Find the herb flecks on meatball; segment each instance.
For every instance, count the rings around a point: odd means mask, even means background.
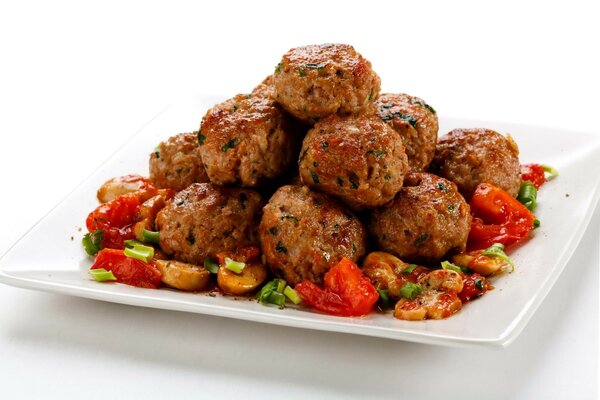
[[[404,185],[393,201],[370,213],[369,230],[379,249],[394,254],[405,262],[428,263],[439,261],[450,252],[464,252],[471,224],[471,218],[469,206],[452,182],[428,173],[409,173],[405,178]]]
[[[171,137],[167,140],[160,143],[155,150],[150,155],[149,165],[150,179],[155,183],[158,188],[168,188],[178,191],[184,189],[193,183],[201,183],[209,181],[206,172],[202,163],[198,140],[198,132],[182,133]]]
[[[201,265],[207,256],[213,257],[219,252],[236,250],[241,247],[258,245],[258,227],[260,220],[260,213],[263,203],[260,195],[252,189],[224,188],[208,183],[195,183],[177,194],[158,214],[156,220],[157,227],[160,231],[160,247],[167,255],[171,256],[176,260]]]
[[[321,284],[324,275],[329,269],[344,257],[357,261],[366,253],[366,231],[359,220],[341,204],[322,193],[314,192],[305,186],[288,185],[280,188],[272,197],[264,208],[259,230],[262,251],[269,266],[274,274],[283,278],[292,286],[305,279]]]
[[[202,159],[211,182],[218,185],[238,184],[245,187],[256,187],[271,179],[278,177],[286,173],[294,163],[297,147],[300,140],[298,123],[294,121],[276,104],[268,78],[250,94],[240,94],[211,108],[203,118],[199,134]]]
[[[436,149],[436,153],[430,168],[431,172],[450,180],[454,182],[465,198],[470,199],[477,185],[484,182],[492,184],[506,191],[514,197],[518,194],[521,181],[520,176],[519,149],[510,136],[506,137],[497,132],[487,129],[455,129],[439,139]]]
[[[378,117],[387,122],[402,138],[408,158],[409,167],[412,172],[421,172],[426,170],[434,156],[438,132],[438,120],[436,111],[423,100],[419,98],[405,94],[393,94],[387,93],[378,97],[375,104]]]
[[[273,81],[277,101],[291,114],[301,120],[312,123],[331,114],[350,115],[357,115],[372,110],[374,101],[379,96],[381,81],[377,74],[372,70],[371,63],[356,52],[352,46],[343,44],[325,44],[304,46],[292,49],[285,54],[275,70]]]
[[[378,207],[393,199],[402,186],[404,176],[408,169],[407,159],[402,141],[398,134],[385,123],[375,116],[341,117],[333,115],[315,124],[305,137],[299,159],[300,176],[304,184],[337,197],[355,210]]]

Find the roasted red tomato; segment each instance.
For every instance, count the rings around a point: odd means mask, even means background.
[[[106,249],[99,251],[96,256],[94,264],[89,269],[105,269],[113,272],[118,282],[134,286],[145,288],[151,288],[156,289],[160,287],[161,278],[161,274],[157,267],[152,262],[148,263],[142,261],[131,257],[126,256],[122,250],[112,249]]]
[[[546,182],[545,171],[542,165],[533,163],[534,164],[527,164],[521,165],[520,169],[521,179],[523,182],[528,181],[530,182],[538,189]]]
[[[118,197],[97,207],[93,212],[89,214],[86,220],[86,227],[90,233],[98,229],[103,231],[102,248],[111,248],[122,249],[124,240],[133,239],[135,236],[133,228],[141,203],[140,198],[134,193],[118,196]]]
[[[347,258],[343,258],[339,263],[334,266],[325,274],[324,281],[324,288],[322,288],[312,282],[305,280],[296,285],[295,289],[302,298],[304,302],[320,311],[333,315],[344,316],[358,316],[367,314],[371,311],[379,296],[377,291],[368,278],[364,277],[361,271],[356,264]]]
[[[527,208],[505,191],[487,183],[482,183],[477,186],[470,203],[473,220],[468,240],[468,250],[484,249],[495,243],[501,243],[506,246],[521,240],[525,238],[533,228],[535,217]]]
[[[103,233],[102,248],[113,248],[122,249],[124,240],[135,238],[134,225],[140,217],[139,213],[141,204],[156,195],[161,194],[151,181],[138,175],[129,175],[115,178],[106,182],[98,192],[99,199],[113,198],[112,200],[104,202],[88,215],[85,225],[90,233],[100,229]]]
[[[464,276],[463,281],[463,287],[462,291],[457,295],[463,303],[473,300],[481,296],[486,292],[491,289],[491,287],[488,280],[480,274],[475,273],[473,274]]]

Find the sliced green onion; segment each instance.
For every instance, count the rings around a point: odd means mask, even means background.
[[[85,234],[82,239],[82,244],[85,250],[88,255],[92,256],[102,249],[103,231],[99,229],[89,233]]]
[[[533,184],[528,181],[524,181],[526,182],[522,182],[517,196],[517,200],[521,203],[528,209],[533,212],[537,204],[536,197],[537,199],[537,190]]]
[[[458,266],[448,261],[442,261],[441,264],[442,269],[454,271],[458,273],[461,273],[462,271],[461,267]]]
[[[275,290],[280,293],[284,293],[283,292],[287,284],[285,280],[281,279],[275,279],[276,288]]]
[[[256,299],[262,304],[269,304],[268,299],[271,293],[276,290],[276,285],[275,281],[271,281],[267,283],[266,283],[256,295]]]
[[[495,243],[488,247],[487,249],[483,250],[481,254],[486,256],[497,257],[507,262],[511,267],[511,272],[514,271],[514,265],[511,259],[506,255],[504,251],[505,247],[502,243]]]
[[[410,282],[406,282],[402,287],[400,290],[400,294],[404,297],[408,299],[412,300],[418,296],[421,292],[422,291],[422,287],[418,284],[417,284]]]
[[[389,308],[390,306],[390,301],[388,291],[384,289],[380,289],[378,288],[376,289],[379,295],[379,301],[382,309],[384,310]]]
[[[269,295],[267,301],[272,304],[279,305],[277,306],[283,307],[285,304],[285,300],[286,298],[284,294],[277,291],[272,291]]]
[[[142,231],[142,241],[146,243],[150,243],[157,244],[159,243],[159,232],[157,231],[152,231],[144,229]]]
[[[260,291],[256,294],[256,298],[260,303],[265,305],[272,304],[276,305],[282,308],[285,306],[286,297],[295,304],[299,304],[302,300],[298,293],[282,279],[274,279],[263,286]]]
[[[117,279],[114,275],[112,271],[108,271],[105,269],[90,269],[89,272],[95,280],[99,282],[108,281],[116,281]]]
[[[204,260],[204,268],[213,274],[217,274],[218,272],[219,267],[217,263],[213,262],[209,257],[206,257]]]
[[[237,274],[240,274],[243,270],[245,268],[246,264],[243,262],[236,261],[228,257],[226,259],[225,257],[225,262],[224,267],[228,269]]]
[[[540,220],[536,218],[533,223],[533,227],[534,229],[539,228],[541,224]]]
[[[128,247],[132,248],[136,246],[145,246],[145,244],[144,243],[134,239],[129,239],[131,240],[126,240],[123,242],[126,247]]]
[[[544,171],[545,172],[549,173],[549,177],[546,179],[549,180],[553,179],[559,175],[559,174],[558,170],[550,166],[541,164],[541,166]]]
[[[300,296],[293,288],[288,285],[283,291],[283,294],[293,303],[297,305],[298,304],[302,302],[302,300]]]
[[[142,244],[136,244],[131,247],[126,247],[124,250],[124,254],[129,257],[135,258],[144,262],[150,262],[154,256],[154,248],[150,246],[146,246]]]
[[[404,274],[408,274],[412,273],[417,266],[416,264],[409,264],[407,268],[406,268],[401,272]]]

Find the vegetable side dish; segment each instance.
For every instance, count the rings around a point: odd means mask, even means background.
[[[394,317],[404,320],[444,319],[456,313],[462,306],[492,290],[492,277],[515,269],[504,249],[527,238],[540,223],[534,216],[538,188],[558,172],[540,164],[521,165],[517,145],[512,138],[488,129],[455,129],[438,139],[438,113],[421,98],[399,93],[380,93],[381,81],[369,62],[349,45],[329,44],[298,47],[287,52],[271,74],[249,94],[240,94],[210,108],[203,117],[198,131],[170,136],[149,154],[149,176],[129,175],[109,179],[96,193],[101,204],[88,215],[83,243],[86,252],[95,259],[89,273],[99,282],[111,281],[151,289],[165,287],[192,292],[213,292],[234,296],[254,296],[259,303],[283,308],[288,303],[338,316],[361,316],[393,308]]]

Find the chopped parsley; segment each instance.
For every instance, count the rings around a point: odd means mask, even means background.
[[[192,234],[191,234],[185,239],[192,245],[194,245],[196,241],[195,236]]]
[[[235,147],[239,142],[239,139],[237,138],[233,138],[230,140],[221,147],[221,151],[224,152],[225,152],[230,149]]]
[[[295,222],[299,222],[298,218],[292,215],[283,215],[282,217],[281,215],[281,220],[291,220]]]
[[[304,149],[299,158],[300,163],[305,157],[308,151],[308,148]]]
[[[432,107],[427,104],[423,102],[418,101],[414,101],[413,105],[414,104],[416,104],[421,106],[425,108],[431,112],[431,113],[436,114],[436,111]]]
[[[304,68],[298,68],[298,72],[300,77],[302,77],[306,76],[306,72]]]
[[[423,245],[429,238],[430,237],[429,233],[424,233],[422,234],[416,238],[413,244],[418,247],[419,246]]]
[[[279,62],[275,68],[275,71],[274,71],[276,75],[280,73],[281,71],[282,66],[283,68],[283,62]]]
[[[275,248],[278,253],[287,253],[287,249],[283,244],[281,241],[277,242],[277,243]]]
[[[198,130],[197,136],[199,145],[203,145],[206,139],[206,136],[204,135],[199,131]]]
[[[383,150],[370,150],[365,153],[374,155],[377,159],[384,157],[386,154],[387,156],[387,151]]]
[[[313,171],[310,171],[310,173],[314,183],[317,184],[321,183],[320,182],[318,175]]]
[[[353,172],[350,172],[348,175],[348,180],[349,178],[351,188],[354,189],[358,189],[359,187],[359,179],[357,175]]]
[[[411,126],[416,127],[417,121],[413,116],[399,112],[393,112],[393,113],[380,116],[380,119],[387,121],[391,120],[395,117],[397,117],[405,121],[409,122]]]

